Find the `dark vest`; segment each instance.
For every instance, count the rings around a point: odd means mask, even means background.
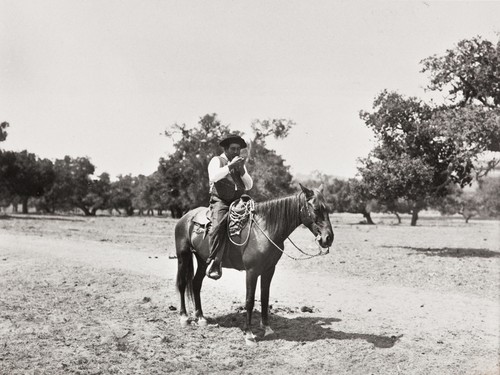
[[[229,173],[226,177],[214,183],[210,192],[212,194],[218,197],[224,201],[230,203],[240,198],[245,191],[245,186],[238,171],[234,171]],[[220,167],[228,166],[228,161],[226,159],[219,156],[218,158],[220,162]]]

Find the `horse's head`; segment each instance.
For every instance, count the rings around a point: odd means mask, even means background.
[[[317,189],[309,189],[299,184],[305,197],[305,205],[301,206],[300,215],[301,221],[315,236],[320,246],[324,248],[329,248],[333,242],[334,236],[330,220],[327,206],[323,194],[323,184]]]

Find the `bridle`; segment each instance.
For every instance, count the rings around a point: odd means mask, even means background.
[[[315,236],[316,238],[321,235],[318,233],[320,232],[319,227],[314,220],[309,208],[309,204],[306,197],[304,197],[304,201],[305,203],[300,208],[300,215],[301,223],[311,230],[311,231]],[[304,195],[303,191],[299,195],[299,203],[300,201],[300,195]]]
[[[301,249],[288,237],[287,238],[294,247],[306,257],[298,258],[294,257],[286,253],[284,249],[280,248],[259,225],[254,218],[254,208],[253,203],[248,211],[250,215],[249,218],[249,227],[246,240],[242,243],[235,243],[227,231],[228,237],[231,243],[237,246],[243,246],[248,242],[252,225],[253,224],[261,231],[271,244],[285,255],[294,260],[306,260],[315,257],[325,255],[329,253],[329,246],[324,252],[322,247],[319,244],[319,238],[321,237],[318,226],[314,220],[309,209],[307,200],[304,196],[305,205],[302,205],[299,210],[301,223],[310,229],[315,236],[315,241],[318,245],[319,253],[313,254],[307,253]],[[301,201],[300,195],[304,194],[302,191],[299,195],[299,205]]]

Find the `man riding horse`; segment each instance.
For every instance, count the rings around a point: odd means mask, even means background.
[[[246,142],[239,135],[231,134],[223,139],[219,144],[223,148],[224,152],[220,155],[212,158],[208,167],[208,171],[210,186],[210,209],[212,226],[208,235],[209,239],[210,255],[207,261],[208,265],[206,275],[211,278],[216,280],[220,278],[222,274],[222,270],[221,265],[228,238],[227,228],[228,212],[230,204],[241,197],[245,192],[251,189],[253,185],[253,181],[246,168],[244,158],[240,157],[241,150],[247,147]]]

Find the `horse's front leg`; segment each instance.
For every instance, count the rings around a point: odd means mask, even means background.
[[[244,329],[245,341],[247,345],[252,346],[257,345],[255,338],[251,330],[251,323],[252,313],[254,308],[255,296],[256,285],[258,276],[255,271],[251,270],[247,270],[246,273],[246,320],[244,325]]]
[[[268,316],[269,312],[269,301],[270,287],[271,281],[275,271],[275,266],[265,271],[261,276],[261,326],[264,330],[264,337],[273,334],[274,332],[269,325],[269,320]]]

